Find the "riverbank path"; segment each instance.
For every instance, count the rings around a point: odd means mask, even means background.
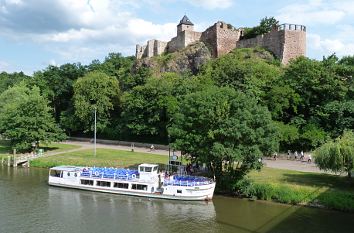
[[[62,142],[62,144],[76,145],[81,147],[79,148],[64,152],[64,153],[69,152],[75,151],[92,149],[93,151],[94,145],[94,144],[90,142],[73,141],[67,140],[69,141]],[[134,151],[138,152],[164,155],[168,156],[169,152],[168,150],[157,149],[151,150],[150,148],[144,147],[134,147]],[[106,149],[114,149],[118,150],[131,151],[132,148],[129,146],[115,145],[111,145],[99,143],[96,143],[96,147],[97,149],[101,148]],[[176,151],[175,154],[179,156],[181,155],[181,151]],[[57,154],[62,153],[61,151]]]
[[[325,173],[318,168],[313,162],[311,163],[304,162],[292,160],[280,159],[274,160],[266,159],[262,161],[266,167],[274,168],[279,169],[291,170],[304,172]],[[93,150],[94,146],[93,143],[90,142],[72,141],[69,140],[61,143],[65,144],[74,145],[80,146],[80,148],[73,149],[65,151],[57,152],[50,152],[46,153],[46,156],[57,155],[72,152],[91,149]],[[168,150],[157,149],[152,151],[148,148],[144,147],[134,147],[134,151],[138,152],[149,153],[164,155],[168,156]],[[111,149],[120,150],[131,151],[131,146],[113,145],[109,145],[100,143],[96,143],[96,148]],[[180,157],[180,150],[175,153]]]

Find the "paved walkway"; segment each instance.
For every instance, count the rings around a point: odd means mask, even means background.
[[[264,160],[263,160],[266,167],[281,169],[293,170],[296,171],[309,172],[322,173],[326,173],[322,171],[312,162],[310,163],[294,160],[279,159],[275,160],[266,159]]]
[[[62,143],[64,144],[77,145],[82,147],[74,150],[79,150],[94,149],[94,144],[89,142],[68,141]],[[134,151],[138,152],[149,153],[165,155],[167,156],[169,152],[166,150],[154,149],[156,150],[151,151],[150,148],[138,147],[134,147]],[[96,148],[113,149],[129,151],[131,151],[131,147],[129,146],[114,145],[110,145],[98,143],[96,143]],[[181,152],[179,151],[175,152],[176,155],[180,156]]]
[[[285,169],[290,170],[306,172],[325,173],[325,172],[319,170],[319,169],[313,162],[309,163],[300,161],[281,159],[274,160],[268,159],[263,160],[266,167],[281,169]],[[68,141],[62,143],[64,144],[77,145],[82,147],[75,149],[53,153],[48,153],[46,156],[54,155],[83,150],[92,149],[92,151],[94,147],[93,143],[88,142]],[[97,148],[114,149],[120,150],[131,151],[131,147],[128,146],[112,145],[97,143],[96,146]],[[138,152],[158,154],[164,155],[168,156],[168,150],[156,150],[152,151],[148,148],[134,147],[134,151]],[[175,153],[180,157],[180,151]]]

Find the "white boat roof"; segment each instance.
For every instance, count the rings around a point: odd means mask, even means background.
[[[141,164],[138,166],[150,167],[159,166],[156,164],[151,164],[143,163],[145,164]]]
[[[53,170],[68,171],[76,171],[81,169],[81,167],[71,166],[55,166],[57,167],[53,167],[49,169]]]

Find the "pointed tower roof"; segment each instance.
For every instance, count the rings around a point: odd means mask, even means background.
[[[183,15],[185,16],[181,19],[179,24],[178,25],[178,26],[182,24],[186,25],[190,25],[194,26],[194,25],[186,15]]]

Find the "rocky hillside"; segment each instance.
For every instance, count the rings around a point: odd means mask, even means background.
[[[156,76],[160,76],[161,73],[165,72],[186,73],[190,73],[195,74],[199,71],[200,67],[211,59],[211,52],[205,44],[201,42],[196,43],[192,44],[184,49],[176,52],[153,57],[151,58],[144,58],[136,61],[134,68],[135,70],[141,67],[149,67],[153,72]]]

